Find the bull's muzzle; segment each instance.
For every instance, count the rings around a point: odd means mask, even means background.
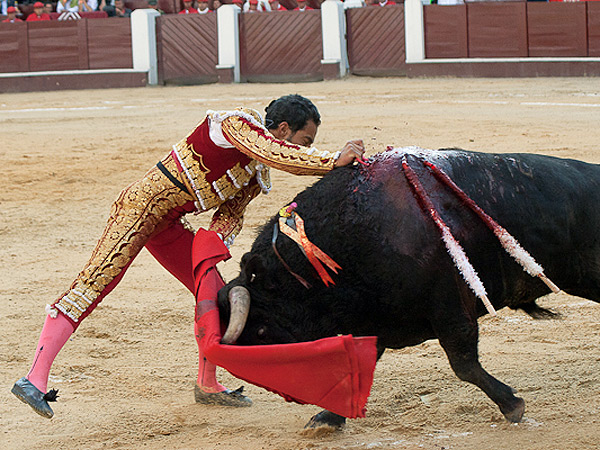
[[[245,326],[249,311],[250,305],[250,293],[244,286],[234,286],[229,292],[228,298],[230,305],[230,318],[228,327],[221,341],[224,344],[233,344],[240,336]]]

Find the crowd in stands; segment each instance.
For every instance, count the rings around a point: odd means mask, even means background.
[[[206,14],[214,11],[224,4],[232,4],[238,7],[244,12],[248,13],[289,10],[302,11],[317,9],[324,0],[57,0],[47,1],[23,0],[17,4],[17,0],[0,0],[0,13],[5,17],[1,22],[13,22],[76,19],[82,16],[91,17],[90,12],[95,17],[129,17],[133,9],[150,8],[157,10],[161,14],[169,13],[190,14]],[[396,5],[404,0],[354,0],[365,6],[383,7]],[[422,0],[423,3],[444,5],[461,4],[469,0]],[[527,0],[531,1],[554,1],[552,0]],[[580,1],[578,0],[561,0],[565,1]]]
[[[76,19],[82,17],[89,17],[89,13],[96,12],[104,15],[97,15],[93,17],[129,17],[133,9],[150,8],[157,10],[160,14],[170,13],[189,14],[206,14],[214,11],[224,4],[232,4],[238,7],[245,13],[292,10],[297,11],[304,11],[318,9],[323,0],[61,0],[45,1],[23,0],[19,3],[15,0],[0,0],[0,13],[6,17],[2,22],[20,22],[24,20],[31,21]],[[364,5],[384,6],[397,4],[392,0],[362,0]]]

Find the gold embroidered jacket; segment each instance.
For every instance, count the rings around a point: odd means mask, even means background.
[[[268,193],[271,187],[269,167],[300,175],[323,175],[332,169],[339,154],[302,146],[279,140],[269,133],[262,123],[262,118],[256,110],[239,108],[233,111],[225,112],[209,111],[206,118],[185,138],[173,147],[173,152],[184,175],[184,181],[196,198],[198,211],[205,211],[218,206],[210,228],[221,234],[226,242],[238,234],[242,224],[244,211],[249,202],[259,193],[259,189],[252,180],[255,179],[262,192]]]

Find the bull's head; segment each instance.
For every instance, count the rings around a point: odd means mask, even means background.
[[[285,300],[282,296],[281,290],[277,288],[266,268],[263,258],[255,253],[247,253],[242,258],[240,275],[229,283],[219,291],[218,301],[221,319],[227,324],[227,329],[222,339],[222,343],[229,344],[236,342],[241,345],[259,345],[297,342],[305,339],[297,339],[293,322],[290,318],[290,311],[286,309]]]

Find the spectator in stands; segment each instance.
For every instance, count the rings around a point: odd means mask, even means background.
[[[296,11],[301,11],[312,10],[314,9],[308,6],[307,5],[307,1],[305,0],[297,0],[297,2],[298,6],[293,10]]]
[[[197,10],[199,14],[206,14],[211,11],[208,6],[208,0],[198,0],[198,6]]]
[[[269,5],[267,0],[256,0],[256,2],[253,1],[255,0],[248,0],[243,6],[243,11],[246,12],[256,12],[269,11],[270,9]]]
[[[98,5],[98,0],[58,0],[56,11],[59,13],[66,12],[64,11],[71,12],[94,11]]]
[[[44,5],[44,13],[49,14],[53,12],[53,8],[54,8],[52,3],[48,2],[47,1]]]
[[[65,11],[73,12],[77,12],[79,11],[79,7],[78,0],[69,0],[67,3],[67,0],[59,0],[57,4],[57,13],[61,13]]]
[[[99,3],[98,10],[100,11],[104,11],[108,14],[110,15],[106,8],[109,6],[114,7],[114,0],[100,0],[100,5]]]
[[[213,0],[212,6],[212,10],[215,11],[223,4],[218,0]]]
[[[158,13],[162,15],[166,13],[161,9],[159,8],[158,4],[158,0],[148,0],[148,4],[149,8],[156,10]]]
[[[248,0],[248,1],[244,6],[244,12],[252,13],[259,12],[258,5],[258,0]]]
[[[7,7],[7,18],[2,22],[5,23],[11,23],[22,22],[22,20],[18,18],[17,17],[18,11],[15,6],[11,6]]]
[[[278,11],[287,10],[286,8],[281,5],[280,6],[279,0],[269,0],[269,4],[271,12],[272,11]]]
[[[132,12],[132,10],[126,7],[124,1],[125,0],[115,0],[115,17],[130,17]]]
[[[109,17],[130,17],[132,10],[126,7],[123,0],[109,0],[111,3],[105,3],[105,0],[101,0],[100,9],[106,12]]]
[[[378,6],[382,7],[396,5],[396,3],[392,0],[373,0],[371,4],[371,6]]]
[[[177,14],[197,14],[198,10],[194,8],[193,9],[193,4],[192,0],[183,0],[183,4],[184,8]]]
[[[44,4],[39,1],[34,3],[33,8],[34,8],[34,12],[29,15],[26,20],[27,22],[36,21],[46,21],[51,20],[50,15],[44,12]]]
[[[7,9],[10,7],[14,7],[18,16],[22,13],[21,12],[18,7],[17,0],[1,0],[0,3],[0,13],[3,15],[7,15]]]

